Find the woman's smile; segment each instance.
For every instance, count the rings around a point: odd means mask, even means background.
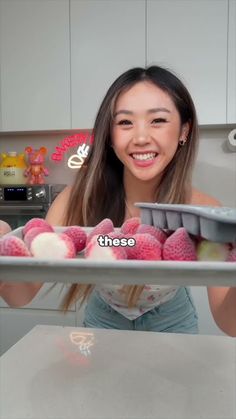
[[[155,164],[158,157],[158,153],[154,152],[144,152],[140,153],[136,152],[135,153],[131,153],[130,156],[132,159],[134,165],[138,167],[147,167],[151,166]]]

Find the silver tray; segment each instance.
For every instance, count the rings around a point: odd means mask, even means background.
[[[177,204],[169,204],[147,203],[140,202],[134,204],[141,209],[141,219],[142,223],[165,229],[174,231],[183,226],[191,235],[200,236],[208,240],[218,242],[232,243],[236,242],[236,208],[222,207],[200,206]]]
[[[0,257],[0,280],[7,282],[18,282],[22,281],[31,282],[40,282],[77,283],[108,284],[150,284],[188,286],[236,286],[236,262],[197,262],[153,261],[122,260],[116,261],[96,261],[85,259],[81,256],[75,259],[52,260],[29,257]],[[8,234],[22,237],[22,226]],[[67,227],[55,227],[55,232],[62,232]],[[84,228],[88,233],[91,228]]]

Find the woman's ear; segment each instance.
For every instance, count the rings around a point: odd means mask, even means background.
[[[188,137],[190,129],[190,122],[187,122],[183,124],[181,128],[180,139],[186,141],[186,140]]]

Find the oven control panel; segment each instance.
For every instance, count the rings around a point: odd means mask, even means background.
[[[37,188],[29,186],[22,186],[13,185],[9,186],[1,186],[0,189],[0,199],[1,201],[10,202],[16,201],[17,202],[22,202],[26,203],[28,201],[32,202],[33,201],[41,202],[45,202],[47,195],[46,188],[43,186],[38,186]]]
[[[0,185],[0,205],[7,205],[16,203],[18,204],[22,203],[22,205],[41,203],[50,204],[55,198],[60,191],[64,189],[65,185],[54,185],[46,184],[44,185]]]

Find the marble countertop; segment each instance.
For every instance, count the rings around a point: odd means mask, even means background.
[[[38,325],[0,358],[0,419],[7,419],[201,419],[236,419],[236,339],[224,336],[183,335],[181,334],[111,330]]]

